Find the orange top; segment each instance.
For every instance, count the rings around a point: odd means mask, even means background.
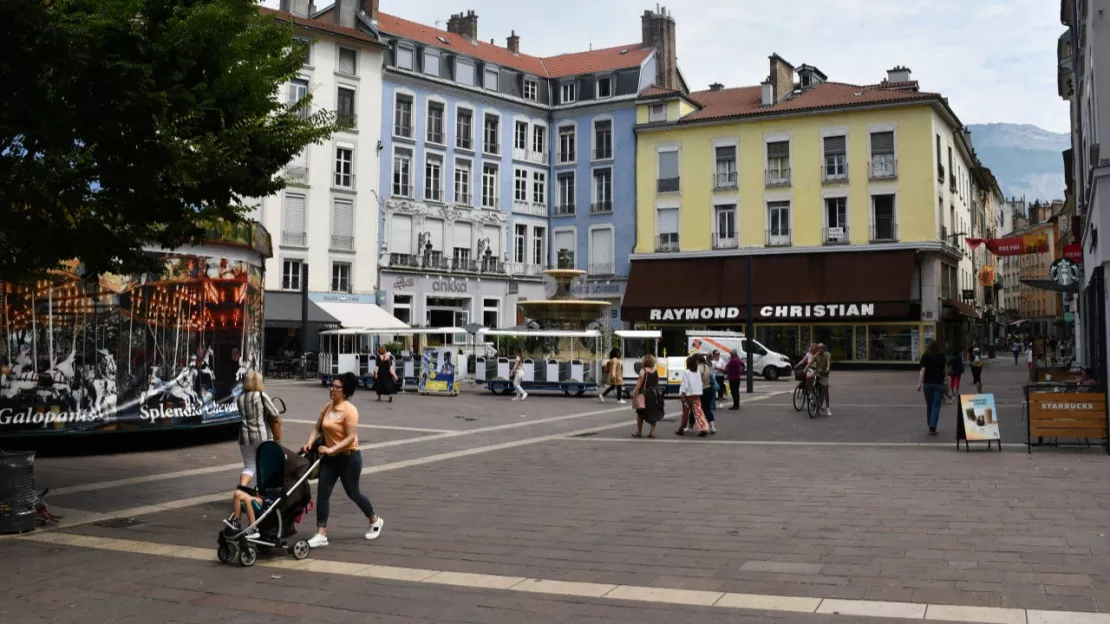
[[[324,440],[326,446],[333,447],[347,437],[346,426],[346,421],[348,417],[346,412],[342,413],[336,412],[333,407],[329,407],[323,418],[321,427]],[[356,436],[354,441],[349,447],[340,450],[347,451],[351,451],[358,450],[358,441]]]

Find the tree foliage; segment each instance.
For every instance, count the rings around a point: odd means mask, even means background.
[[[245,198],[270,196],[285,186],[278,173],[304,146],[324,140],[336,129],[331,113],[308,114],[310,98],[293,108],[277,90],[302,67],[307,51],[295,40],[293,27],[260,13],[254,0],[0,0],[0,28],[6,45],[0,61],[4,87],[0,92],[0,280],[22,280],[76,258],[89,276],[104,272],[130,273],[154,269],[143,247],[174,248],[201,241],[206,223],[242,221],[248,210]]]

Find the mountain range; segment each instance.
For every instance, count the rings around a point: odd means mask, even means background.
[[[1053,133],[1029,124],[990,123],[969,125],[973,147],[983,164],[992,171],[1006,197],[1025,197],[1026,201],[1063,199],[1065,192],[1064,169],[1062,151],[1070,148],[1070,135]]]

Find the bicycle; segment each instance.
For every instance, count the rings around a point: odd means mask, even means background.
[[[815,379],[812,387],[807,393],[808,413],[811,419],[815,418],[820,413],[824,399],[824,394],[820,384]]]
[[[800,412],[806,408],[809,403],[811,393],[807,387],[808,371],[799,382],[793,393],[793,403],[795,410]]]

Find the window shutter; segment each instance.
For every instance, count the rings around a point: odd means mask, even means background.
[[[468,249],[472,247],[472,227],[470,223],[460,222],[456,222],[454,226],[453,248],[464,248]]]
[[[871,135],[871,141],[872,153],[894,153],[894,132],[876,132]]]
[[[556,242],[555,240],[556,251],[565,249],[574,252],[577,246],[574,243],[574,232],[570,231],[560,231],[555,234]]]
[[[413,245],[412,236],[412,218],[408,216],[392,215],[391,220],[390,249],[391,253],[406,254],[411,254]]]
[[[346,201],[335,201],[333,205],[332,234],[335,236],[353,236],[353,203]]]
[[[339,66],[340,72],[352,75],[355,73],[355,53],[351,50],[341,49],[339,53]]]
[[[678,216],[679,211],[676,209],[664,209],[659,211],[659,233],[663,234],[678,233],[679,229],[679,220]]]
[[[678,151],[659,152],[659,179],[670,179],[678,177]]]
[[[338,88],[337,107],[337,112],[339,116],[354,116],[354,91],[344,88]]]
[[[443,244],[444,222],[440,219],[428,219],[425,221],[426,229],[430,234],[430,241],[432,244],[432,249],[435,251],[443,251]]]
[[[784,159],[789,157],[789,146],[788,142],[775,142],[767,144],[768,157],[772,159],[777,158],[782,158]]]
[[[501,255],[501,237],[500,228],[492,226],[484,226],[483,229],[482,237],[489,240],[489,247],[494,258],[499,259]]]
[[[612,250],[612,230],[608,229],[596,229],[591,231],[590,236],[590,264],[608,264],[611,262]]]
[[[305,230],[305,198],[301,195],[286,195],[285,202],[283,220],[283,231],[294,233],[303,233]]]
[[[842,153],[846,152],[846,136],[832,136],[824,138],[825,153]]]
[[[718,147],[716,150],[716,156],[718,160],[735,160],[736,156],[736,150],[735,146],[727,146],[725,147]]]

